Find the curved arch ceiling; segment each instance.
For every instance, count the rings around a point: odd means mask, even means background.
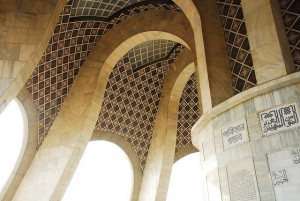
[[[38,147],[41,145],[62,105],[81,67],[87,56],[94,48],[96,44],[105,34],[109,30],[128,17],[138,13],[160,8],[180,12],[180,10],[172,1],[166,0],[145,1],[130,5],[126,4],[116,12],[110,12],[109,17],[103,18],[85,18],[92,15],[91,10],[96,9],[97,5],[92,4],[100,1],[82,1],[71,0],[66,5],[47,48],[45,52],[33,74],[27,83],[27,88],[31,93],[38,108],[39,114],[39,128]],[[96,129],[103,131],[109,131],[117,133],[125,138],[134,147],[141,162],[141,168],[143,169],[145,165],[153,129],[163,83],[170,66],[183,47],[182,45],[165,39],[159,39],[152,41],[148,41],[139,45],[131,50],[117,63],[112,72],[106,88],[104,103],[101,110],[97,124]],[[80,5],[90,11],[77,12]],[[113,1],[101,1],[107,7]],[[118,1],[120,6],[123,1]],[[83,16],[86,12],[89,16]]]
[[[137,7],[133,7],[117,14],[109,21],[101,19],[72,19],[71,13],[73,0],[68,2],[60,16],[58,24],[57,24],[48,46],[38,65],[26,84],[27,88],[32,95],[35,102],[38,108],[39,114],[39,128],[38,147],[40,146],[46,136],[62,105],[83,63],[96,44],[105,34],[109,30],[130,16],[147,11],[162,8],[169,10],[180,11],[180,9],[173,3],[169,1],[147,1],[146,5],[141,5]]]
[[[98,121],[96,125],[96,130],[101,131],[108,131],[116,133],[124,137],[134,148],[140,160],[142,170],[146,163],[151,138],[160,99],[160,97],[165,77],[169,70],[170,66],[184,47],[183,46],[172,41],[162,40],[154,40],[145,42],[137,46],[124,55],[114,67],[109,77],[109,81],[107,82],[103,105],[102,105]],[[144,51],[153,50],[153,56],[155,51],[162,53],[161,55],[166,55],[162,59],[160,55],[157,59],[143,65],[138,68],[133,68],[137,59],[131,59],[130,54],[136,51],[140,55],[145,47]],[[150,59],[145,56],[145,60]]]
[[[146,1],[144,0],[96,0],[92,1],[88,0],[74,0],[72,7],[71,15],[75,17],[76,16],[95,16],[102,17],[106,18],[117,12],[123,8],[132,5],[136,3]]]

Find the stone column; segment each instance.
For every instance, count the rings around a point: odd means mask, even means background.
[[[144,172],[139,199],[141,201],[165,200],[167,195],[170,178],[174,159],[176,143],[177,127],[179,103],[180,97],[186,83],[195,70],[194,64],[191,62],[192,60],[191,52],[185,49],[178,56],[172,65],[164,84],[163,90],[153,132],[150,148],[148,154],[147,163]]]
[[[209,84],[209,81],[207,68],[207,64],[204,45],[203,35],[201,22],[199,13],[194,4],[191,0],[173,0],[176,5],[179,6],[186,16],[189,21],[192,28],[193,29],[194,37],[195,48],[193,52],[194,54],[196,76],[198,85],[197,86],[198,91],[201,96],[202,101],[198,104],[203,106],[203,113],[211,109],[212,107],[211,92]]]
[[[201,19],[203,35],[205,51],[206,60],[207,64],[208,77],[210,89],[212,105],[213,107],[233,96],[233,92],[230,75],[230,71],[226,51],[224,40],[224,34],[221,26],[219,14],[218,15],[216,4],[216,0],[199,0],[194,2],[199,12]]]
[[[256,76],[258,84],[264,83],[270,81],[288,74],[295,70],[290,52],[289,46],[282,19],[278,0],[261,0],[257,1],[249,0],[241,0],[243,9],[244,17],[248,35]]]

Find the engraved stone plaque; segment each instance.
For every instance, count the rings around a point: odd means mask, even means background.
[[[285,150],[272,153],[268,154],[268,159],[270,170],[270,175],[273,185],[276,198],[277,201],[300,201],[300,179],[299,181],[300,175],[300,148],[292,148],[294,149]]]
[[[219,179],[218,169],[215,170],[207,175],[207,187],[208,191],[209,201],[219,201],[223,200],[221,198],[220,186]]]
[[[290,104],[289,104],[278,107],[259,113],[260,122],[263,135],[268,135],[276,132],[281,131],[299,126],[300,126],[299,117],[299,112],[298,107],[296,103],[292,103]]]
[[[256,178],[256,177],[252,159],[248,159],[243,161],[232,164],[228,166],[227,165],[227,170],[229,185],[230,195],[231,201],[260,201],[259,196]]]
[[[243,120],[232,123],[222,128],[221,131],[223,142],[224,149],[230,148],[232,147],[246,142],[249,141],[247,126],[246,120],[244,118]]]

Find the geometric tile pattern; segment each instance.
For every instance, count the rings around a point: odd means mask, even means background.
[[[109,77],[109,81],[107,83],[103,104],[95,130],[106,131],[113,132],[124,137],[134,148],[140,160],[141,168],[142,170],[145,166],[157,112],[164,80],[169,70],[169,67],[183,47],[181,44],[172,52],[169,58],[146,66],[138,71],[133,71],[132,66],[128,57],[128,53],[117,63]]]
[[[279,0],[282,13],[283,20],[285,27],[290,46],[291,52],[295,66],[296,70],[300,72],[300,1],[298,0]]]
[[[90,52],[105,33],[122,21],[128,17],[138,13],[160,8],[176,11],[181,11],[174,3],[161,3],[157,2],[153,3],[147,2],[147,4],[136,7],[132,7],[128,10],[124,9],[117,15],[108,21],[95,20],[83,21],[75,21],[70,17],[71,11],[72,1],[69,1],[60,15],[58,22],[55,28],[54,32],[44,53],[33,73],[26,83],[27,88],[31,94],[37,106],[39,115],[39,126],[37,148],[41,145],[61,107],[84,61]]]
[[[219,13],[221,20],[221,24],[223,29],[227,53],[228,56],[232,83],[234,94],[241,92],[255,86],[257,82],[253,66],[253,64],[245,23],[242,9],[240,0],[217,0],[217,5]]]
[[[139,68],[144,65],[163,58],[167,56],[172,49],[177,43],[173,41],[167,40],[153,40],[151,41],[145,42],[137,46],[129,51],[128,54],[129,60],[134,70]]]
[[[141,1],[142,0],[105,0],[107,1],[99,0],[92,0],[94,1],[88,0],[74,0],[72,7],[71,15],[74,16],[97,16],[106,18],[110,16],[114,13],[122,9],[123,8]]]
[[[177,132],[176,148],[176,152],[181,150],[183,148],[192,145],[191,136],[191,131],[192,127],[200,117],[199,110],[198,96],[197,89],[196,76],[194,72],[189,79],[182,93],[182,94],[179,105],[178,121]]]

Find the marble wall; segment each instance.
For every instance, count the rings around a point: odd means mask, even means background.
[[[293,180],[294,170],[300,167],[296,159],[300,155],[296,153],[300,145],[299,109],[300,101],[300,73],[294,73],[289,75],[253,88],[247,93],[236,96],[228,100],[211,110],[209,115],[203,115],[193,128],[192,133],[193,139],[193,143],[200,151],[203,156],[203,172],[206,178],[202,178],[207,182],[206,190],[206,201],[215,199],[209,199],[212,189],[210,181],[214,181],[214,195],[221,194],[221,200],[226,201],[245,201],[243,200],[256,201],[260,200],[267,201],[275,200],[299,200],[299,196],[294,189],[299,189],[298,183]],[[277,163],[271,163],[269,158],[279,154],[283,150],[288,150],[292,162],[290,166],[281,168]],[[275,185],[274,178],[282,182],[282,183]],[[246,192],[242,189],[253,189]],[[210,179],[213,172],[214,179]],[[238,181],[247,181],[242,184]],[[289,164],[284,161],[283,164]],[[296,162],[292,161],[293,157]]]

